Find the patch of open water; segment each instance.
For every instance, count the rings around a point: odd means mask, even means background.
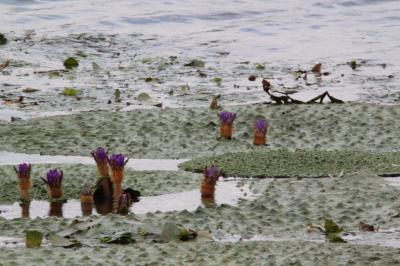
[[[25,162],[33,164],[80,164],[95,165],[95,162],[92,157],[76,156],[65,156],[57,155],[53,156],[49,155],[32,154],[14,153],[10,152],[0,151],[0,165],[16,165],[20,163]],[[135,159],[131,158],[127,163],[126,167],[139,171],[177,171],[179,164],[188,160],[189,159],[168,160],[170,159]]]
[[[139,202],[133,204],[130,211],[138,215],[142,214],[158,212],[181,211],[185,210],[189,211],[193,211],[201,206],[210,207],[214,207],[223,204],[236,205],[240,199],[252,199],[258,195],[253,193],[249,186],[249,180],[224,179],[218,182],[216,188],[214,199],[202,199],[199,189],[189,191],[173,193],[147,197],[141,197]],[[24,210],[18,202],[11,205],[0,205],[0,217],[11,219],[20,218],[28,213],[30,218],[43,217],[48,217],[50,213],[49,211],[51,203],[44,201],[37,201],[33,200],[30,204],[30,208]],[[73,218],[82,216],[80,201],[76,200],[69,200],[65,203],[52,205],[53,210],[51,212],[56,216],[61,216],[65,218]],[[98,215],[94,207],[92,215]]]

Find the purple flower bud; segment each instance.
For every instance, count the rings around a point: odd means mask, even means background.
[[[220,112],[219,115],[220,120],[223,125],[227,125],[225,124],[231,125],[236,118],[236,113],[224,111],[225,112]]]
[[[108,159],[109,164],[111,168],[115,170],[116,169],[122,169],[126,163],[127,163],[128,159],[126,161],[122,154],[112,154]]]
[[[222,175],[223,171],[218,171],[216,166],[212,165],[209,169],[205,168],[204,174],[205,182],[212,184],[215,184],[218,180],[221,175]]]
[[[92,157],[93,157],[97,164],[107,163],[107,152],[104,148],[100,147],[95,150],[96,151],[91,152]]]
[[[17,173],[18,177],[21,178],[30,178],[31,166],[31,164],[23,163],[18,165],[18,170],[15,166],[14,168]]]
[[[61,186],[63,179],[63,172],[60,170],[56,169],[52,169],[47,172],[47,184],[51,187],[61,187]]]
[[[207,171],[207,176],[210,177],[216,174],[217,172],[217,167],[213,165],[213,166],[210,167]]]
[[[265,120],[259,119],[260,120],[256,120],[255,127],[256,132],[258,133],[265,134],[267,126],[267,124]]]

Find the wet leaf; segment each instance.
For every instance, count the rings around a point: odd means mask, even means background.
[[[312,72],[316,74],[321,74],[321,68],[322,64],[321,63],[317,63],[317,65],[316,63],[312,69]]]
[[[34,230],[29,230],[31,231],[26,231],[26,247],[31,248],[41,247],[43,236],[42,232]]]
[[[147,101],[151,99],[151,96],[148,94],[144,92],[140,93],[137,97],[137,100],[140,101]]]
[[[121,101],[120,96],[121,98],[121,93],[119,89],[116,89],[114,93],[115,100],[116,102],[120,102]]]
[[[67,58],[64,62],[64,67],[67,69],[71,69],[75,68],[79,66],[79,62],[73,57],[71,57]]]
[[[184,66],[189,67],[196,67],[201,68],[205,67],[205,62],[201,60],[195,59],[190,62],[184,65]]]
[[[256,76],[254,75],[252,75],[248,77],[248,80],[251,81],[255,81],[256,80]]]
[[[264,70],[265,68],[265,66],[261,64],[256,64],[256,69],[259,70]]]
[[[215,83],[219,86],[221,85],[222,79],[218,77],[216,77],[210,80]]]
[[[349,63],[350,65],[350,66],[353,70],[357,70],[356,69],[358,65],[356,61],[357,60],[353,60]]]
[[[332,221],[334,220],[328,219],[325,220],[324,228],[326,233],[328,234],[335,233],[339,233],[343,231],[343,229],[336,224],[336,223]]]
[[[102,69],[101,68],[97,63],[93,62],[92,63],[92,69],[96,72],[98,72]]]
[[[22,91],[25,93],[31,93],[39,91],[40,90],[36,89],[28,87],[29,88],[26,88]]]
[[[145,80],[145,82],[149,82],[148,83],[152,82],[157,83],[161,83],[161,82],[158,78],[154,77],[147,77]]]
[[[337,234],[335,233],[330,233],[326,235],[326,238],[330,241],[328,242],[337,243],[347,243],[347,241],[346,241],[341,237]]]

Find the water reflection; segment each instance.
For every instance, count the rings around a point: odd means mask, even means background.
[[[29,218],[30,216],[30,201],[23,201],[20,206],[21,206],[21,217],[24,218]]]
[[[181,192],[165,194],[157,196],[141,197],[139,202],[135,202],[134,194],[135,190],[129,191],[125,190],[123,191],[130,194],[132,206],[128,210],[139,215],[149,213],[159,212],[180,211],[184,210],[193,211],[201,206],[208,207],[214,207],[220,204],[236,205],[240,198],[251,199],[257,196],[250,189],[249,185],[250,181],[237,181],[232,180],[228,181],[219,181],[217,185],[214,198],[202,198],[199,189]],[[11,205],[0,205],[0,217],[8,219],[13,219],[23,217],[28,217],[32,218],[53,216],[54,217],[75,218],[84,215],[90,215],[90,205],[82,206],[81,201],[72,199],[64,203],[60,202],[37,201],[33,200],[29,204],[23,205],[17,202]],[[93,202],[93,208],[91,210],[91,215],[105,215],[112,212],[112,199],[100,200],[95,196]]]
[[[51,201],[50,204],[49,216],[52,217],[63,217],[63,208],[64,202]]]

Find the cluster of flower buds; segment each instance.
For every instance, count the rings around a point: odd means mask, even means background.
[[[63,171],[62,171],[58,169],[52,169],[47,172],[47,180],[43,180],[48,184],[49,187],[60,187],[62,186],[63,176]]]
[[[222,125],[232,125],[232,124],[236,118],[236,113],[224,111],[219,113],[219,118]]]
[[[23,179],[30,179],[31,169],[31,164],[23,163],[18,165],[18,168],[14,166],[14,170],[15,170],[18,176],[18,178]]]

